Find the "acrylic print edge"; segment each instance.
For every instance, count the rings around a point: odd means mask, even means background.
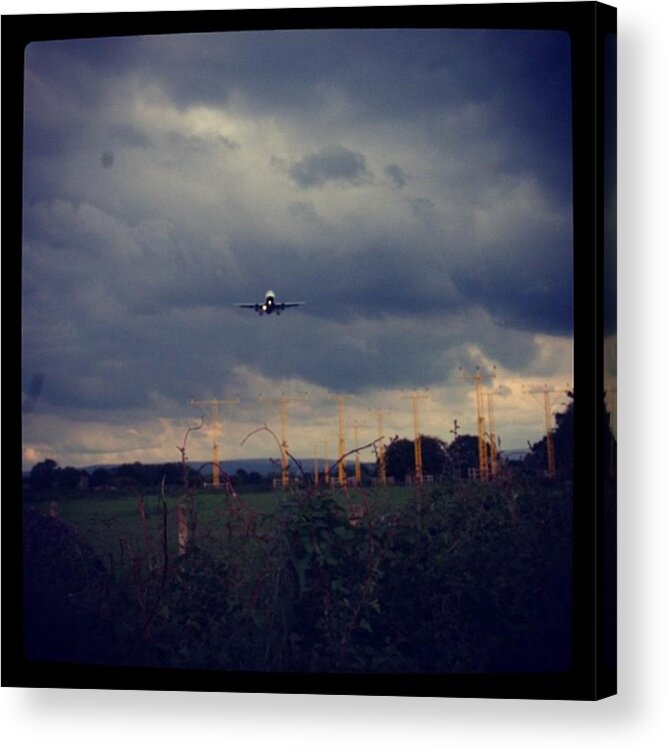
[[[487,5],[209,12],[190,12],[4,17],[2,26],[3,98],[6,116],[3,129],[4,153],[18,156],[3,163],[4,246],[21,246],[21,211],[22,85],[24,49],[32,41],[57,38],[233,29],[285,28],[426,27],[561,29],[570,35],[573,55],[574,147],[574,362],[576,392],[574,558],[574,641],[572,669],[561,674],[432,675],[217,673],[194,670],[164,670],[64,664],[30,663],[17,645],[22,642],[23,620],[5,618],[2,631],[3,646],[2,681],[4,686],[252,692],[595,700],[615,693],[617,676],[613,664],[602,663],[608,637],[604,628],[614,617],[609,574],[603,575],[614,555],[612,530],[602,524],[604,481],[599,463],[592,470],[582,456],[589,443],[600,444],[603,355],[603,216],[598,196],[603,176],[596,166],[603,144],[600,82],[595,75],[603,56],[602,35],[615,32],[616,9],[601,4],[584,2]],[[20,569],[21,541],[7,531],[21,525],[21,508],[3,504],[3,602],[6,612],[21,611],[21,587],[9,579],[9,571]],[[20,329],[12,337],[20,361]],[[20,426],[20,409],[14,413]],[[20,277],[20,263],[13,271]]]

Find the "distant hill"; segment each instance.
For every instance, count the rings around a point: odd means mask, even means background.
[[[228,461],[221,461],[221,467],[226,473],[233,475],[241,468],[248,472],[256,472],[263,475],[270,474],[279,469],[268,459],[263,459],[243,459]],[[113,464],[94,464],[80,468],[90,473],[99,468],[108,469],[114,469],[123,464],[115,463]],[[206,461],[188,461],[188,466],[194,469],[198,470],[202,468],[210,470],[210,462]],[[165,462],[158,463],[179,463],[176,461]],[[158,462],[151,462],[151,464],[146,463],[146,465],[154,465]],[[24,472],[26,475],[30,472]],[[133,463],[131,462],[122,462],[125,463]]]
[[[243,469],[249,473],[255,472],[265,476],[280,472],[280,463],[267,458],[248,458],[220,462],[222,469],[229,475],[235,474],[239,469]],[[96,469],[100,468],[109,470],[116,469],[122,463],[113,463],[111,464],[92,464],[77,468],[90,474]],[[198,470],[203,467],[205,472],[211,472],[210,461],[188,461],[188,465],[192,468]],[[314,469],[315,458],[299,459],[304,471],[311,473]],[[319,470],[323,472],[323,460],[318,458]],[[23,471],[24,479],[30,475],[30,471]],[[292,471],[298,470],[295,464],[291,462]],[[353,463],[353,456],[347,459],[348,464]],[[362,462],[366,466],[371,466],[375,463]],[[145,465],[156,465],[157,462],[145,463]],[[329,465],[333,464],[333,459],[329,459]],[[176,461],[158,463],[177,463]]]
[[[269,476],[273,474],[279,474],[280,470],[279,462],[272,461],[267,458],[248,458],[220,462],[223,470],[230,475],[234,475],[239,469],[243,469],[249,473],[255,472],[263,476]],[[530,451],[526,449],[510,449],[501,451],[501,455],[506,459],[514,461],[522,461]],[[91,474],[94,470],[100,468],[113,470],[122,464],[116,463],[114,464],[93,464],[78,468]],[[204,467],[204,473],[212,473],[209,461],[189,461],[188,465],[197,470]],[[314,472],[315,458],[310,458],[299,459],[304,471],[310,473]],[[362,462],[364,467],[371,468],[375,466],[375,462]],[[318,458],[319,471],[323,473],[323,458]],[[347,466],[353,465],[355,459],[351,456],[346,459]],[[291,461],[291,472],[298,472],[298,467]],[[28,478],[30,474],[29,470],[23,472],[23,477]],[[334,459],[329,459],[329,466],[333,465]],[[159,463],[178,463],[172,461]]]

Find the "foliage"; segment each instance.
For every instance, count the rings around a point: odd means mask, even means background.
[[[458,478],[467,478],[469,469],[478,469],[479,465],[479,442],[477,436],[464,434],[456,437],[454,441],[448,446],[448,452],[452,469],[453,475]],[[488,454],[491,448],[487,442]]]
[[[421,436],[421,449],[424,474],[440,478],[461,479],[467,479],[469,469],[478,468],[478,437],[469,435],[458,435],[449,445],[435,436]],[[394,438],[386,449],[387,474],[399,481],[404,481],[406,476],[414,473],[415,462],[414,449],[414,441],[407,439]],[[490,444],[486,443],[488,452],[490,452]]]
[[[87,479],[88,475],[85,470],[80,470],[70,466],[62,468],[58,466],[57,462],[52,459],[47,459],[34,465],[29,476],[29,482],[31,489],[40,492],[51,492],[56,491],[69,492],[80,487],[83,479]]]
[[[154,490],[164,481],[167,486],[183,485],[182,467],[179,463],[145,464],[139,462],[125,463],[115,467],[95,467],[89,475],[87,471],[70,467],[61,468],[53,459],[47,459],[34,465],[29,476],[29,489],[37,493],[50,493],[55,496],[67,496],[74,489],[82,488],[82,479],[87,479],[88,488],[92,490],[109,489],[131,491]],[[198,472],[187,466],[188,479],[191,484],[201,484],[201,478]]]
[[[39,660],[102,662],[113,658],[109,645],[111,641],[106,619],[108,595],[111,589],[111,579],[106,569],[90,547],[73,528],[54,518],[42,516],[29,510],[24,513],[24,587],[25,647],[29,658]]]
[[[51,489],[55,484],[58,468],[57,462],[51,459],[47,459],[34,465],[31,470],[30,475],[30,483],[33,489],[40,491]]]
[[[404,481],[407,474],[413,475],[415,471],[415,460],[414,441],[404,438],[400,439],[396,437],[387,445],[385,456],[387,471],[387,475],[399,481]],[[421,438],[421,451],[424,473],[435,476],[441,476],[448,464],[446,444],[438,438],[424,435]]]
[[[566,393],[571,400],[564,412],[556,413],[555,418],[556,426],[553,431],[552,435],[556,469],[558,476],[565,478],[571,477],[573,473],[573,461],[574,455],[573,451],[574,435],[574,410],[573,391]],[[530,469],[546,470],[548,465],[546,439],[545,437],[532,445],[530,452],[525,460],[525,466]]]
[[[135,503],[135,536],[123,538],[102,562],[83,544],[78,533],[56,519],[42,519],[52,530],[50,535],[27,534],[26,573],[33,582],[28,625],[39,619],[41,631],[88,633],[83,647],[63,652],[67,659],[135,665],[271,671],[474,672],[566,669],[570,645],[571,495],[568,487],[533,481],[503,484],[451,485],[451,489],[416,490],[407,505],[390,507],[373,495],[307,491],[288,494],[273,512],[256,513],[230,488],[228,496],[209,496],[205,516],[195,497],[175,499],[180,505],[187,499],[189,516],[197,525],[186,554],[177,557],[175,546],[177,506],[164,498],[149,512],[141,496]],[[63,658],[62,646],[50,648],[46,640],[39,658]],[[67,608],[73,591],[78,607]]]

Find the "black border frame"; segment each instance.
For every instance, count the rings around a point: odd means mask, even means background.
[[[21,504],[15,500],[21,486],[21,449],[13,428],[3,514],[2,601],[4,606],[2,686],[33,687],[249,692],[298,694],[428,696],[595,700],[615,694],[617,687],[616,668],[605,663],[604,624],[612,594],[604,594],[604,558],[615,559],[615,546],[606,542],[604,524],[604,475],[601,458],[604,415],[603,387],[604,235],[604,35],[616,33],[616,9],[596,2],[554,2],[470,5],[365,7],[215,11],[190,11],[2,16],[2,149],[5,157],[2,169],[2,242],[12,267],[8,278],[20,287],[22,226],[23,75],[25,46],[34,41],[105,36],[246,30],[347,28],[494,28],[563,30],[570,35],[572,49],[574,265],[574,377],[576,392],[574,468],[574,552],[572,668],[560,674],[413,675],[393,674],[297,674],[130,668],[28,662],[22,647],[23,623],[21,613],[21,540],[13,531],[21,526]],[[20,315],[12,317],[10,343],[17,373],[6,381],[8,423],[20,425],[20,380],[21,338]]]

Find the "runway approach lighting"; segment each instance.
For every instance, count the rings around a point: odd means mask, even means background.
[[[245,308],[254,309],[259,315],[270,314],[274,312],[278,315],[287,308],[302,306],[307,303],[301,301],[295,302],[280,302],[276,301],[276,295],[274,291],[268,290],[265,294],[265,298],[263,303],[234,303],[234,306]]]

